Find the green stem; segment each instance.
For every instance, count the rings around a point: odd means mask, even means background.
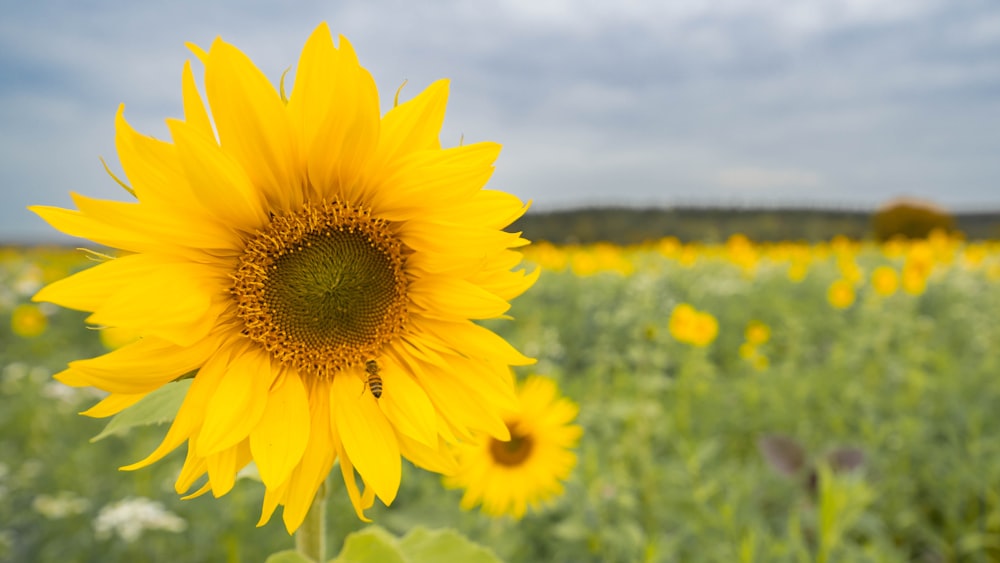
[[[326,536],[325,511],[327,491],[327,484],[325,480],[320,486],[309,510],[302,524],[295,534],[296,549],[300,553],[315,562],[321,563],[325,561]]]

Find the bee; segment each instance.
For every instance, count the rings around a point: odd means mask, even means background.
[[[367,385],[376,399],[380,398],[382,394],[382,380],[380,374],[380,368],[375,360],[368,360],[365,364],[365,369],[367,373]]]

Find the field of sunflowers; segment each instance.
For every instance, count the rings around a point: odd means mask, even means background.
[[[509,319],[486,323],[538,363],[518,371],[518,379],[546,375],[579,410],[574,422],[582,428],[564,492],[518,519],[461,509],[462,491],[445,487],[440,477],[405,464],[400,492],[390,509],[377,504],[368,514],[381,527],[400,536],[415,527],[455,529],[508,561],[839,561],[906,562],[997,561],[1000,557],[1000,323],[1000,245],[933,235],[926,240],[880,244],[838,238],[822,244],[756,244],[738,235],[719,245],[683,244],[671,238],[637,247],[532,245],[526,251],[527,260],[542,271],[538,284],[514,302]],[[263,491],[250,472],[223,498],[178,499],[172,487],[183,460],[181,452],[138,472],[119,472],[116,468],[145,457],[162,438],[166,425],[138,427],[91,443],[107,422],[77,415],[101,398],[95,390],[66,387],[50,378],[72,360],[101,354],[131,337],[86,326],[84,314],[30,302],[39,287],[92,264],[78,249],[0,248],[0,561],[254,561],[293,542],[278,519],[256,529]],[[347,533],[363,528],[345,495],[335,493],[328,502],[330,552],[336,554]]]

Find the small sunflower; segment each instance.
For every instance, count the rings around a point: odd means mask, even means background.
[[[478,440],[458,445],[459,472],[444,478],[446,487],[465,489],[461,504],[462,508],[469,509],[481,503],[484,512],[493,516],[509,515],[519,519],[524,516],[528,506],[537,509],[541,503],[561,494],[563,490],[562,482],[566,480],[576,463],[576,455],[569,450],[574,447],[582,433],[580,426],[571,424],[579,409],[571,400],[560,396],[554,382],[544,377],[534,376],[527,379],[519,388],[519,408],[506,418],[506,425],[510,433],[509,441],[482,434]]]
[[[56,379],[72,386],[95,386],[111,394],[85,414],[104,417],[117,413],[168,382],[193,374],[193,382],[162,444],[145,459],[123,469],[147,467],[187,441],[187,458],[175,486],[179,494],[208,477],[191,495],[228,493],[240,469],[254,460],[266,489],[261,526],[280,504],[289,533],[301,524],[316,492],[337,460],[359,519],[376,497],[391,504],[399,488],[402,456],[429,470],[448,472],[456,467],[448,445],[482,432],[501,441],[511,437],[501,415],[517,404],[510,366],[533,362],[474,320],[499,317],[537,277],[518,268],[525,239],[502,230],[523,213],[526,206],[513,195],[484,189],[501,146],[487,142],[442,149],[438,139],[448,96],[448,81],[441,80],[382,115],[375,83],[343,36],[336,47],[326,23],[319,26],[307,41],[295,70],[294,89],[278,89],[235,47],[217,38],[208,51],[190,47],[205,68],[206,108],[188,61],[182,73],[184,120],[168,119],[171,142],[136,133],[118,110],[115,143],[134,201],[118,202],[73,195],[78,211],[39,206],[32,209],[58,230],[124,251],[120,256],[43,288],[34,299],[89,312],[88,323],[132,331],[142,338],[105,355],[71,363]],[[381,393],[372,393],[372,377],[381,379]],[[365,485],[363,493],[355,482],[355,470]]]
[[[890,266],[880,266],[874,270],[871,279],[871,284],[875,291],[879,296],[886,297],[893,295],[897,291],[899,284],[899,276],[896,270]]]
[[[853,285],[847,280],[840,278],[831,283],[827,290],[827,300],[834,308],[841,309],[845,309],[851,306],[855,302],[856,294]]]
[[[38,306],[27,304],[21,304],[13,309],[11,316],[11,328],[13,333],[24,338],[34,338],[39,336],[45,332],[48,326],[48,320],[46,316]]]

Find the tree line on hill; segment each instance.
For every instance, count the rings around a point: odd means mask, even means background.
[[[676,237],[682,241],[721,242],[739,232],[754,241],[797,241],[816,242],[828,240],[838,235],[860,240],[873,238],[873,211],[818,209],[777,209],[680,207],[664,208],[591,207],[578,209],[540,212],[530,211],[507,230],[522,231],[526,239],[561,244],[607,242],[621,245],[638,244],[670,236]],[[994,212],[960,213],[953,215],[955,228],[968,240],[1000,240],[1000,211]]]

